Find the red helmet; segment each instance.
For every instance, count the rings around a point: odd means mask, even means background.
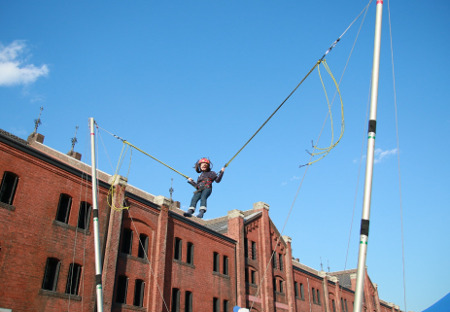
[[[210,164],[210,160],[206,158],[201,158],[198,162],[198,164],[205,163]]]

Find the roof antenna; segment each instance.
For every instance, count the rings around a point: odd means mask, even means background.
[[[320,256],[320,263],[321,271],[323,271],[323,266],[322,259]]]
[[[37,130],[39,126],[41,123],[41,119],[40,119],[42,111],[43,111],[43,106],[41,106],[40,109],[40,111],[38,119],[35,119],[34,122],[35,126],[34,130],[32,134],[33,135],[37,133]]]
[[[327,266],[328,272],[329,274],[330,271],[329,258],[328,260],[327,258],[328,268]]]
[[[173,184],[173,178],[171,178],[171,186],[169,190],[170,195],[170,199],[171,203],[173,202],[172,197],[173,191],[174,193]]]
[[[79,128],[79,127],[77,124],[75,134],[73,138],[71,138],[71,149],[69,153],[73,152],[75,144],[78,142],[77,137],[76,139],[77,132]]]

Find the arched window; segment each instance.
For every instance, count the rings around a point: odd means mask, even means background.
[[[131,255],[132,251],[133,232],[129,229],[125,228],[122,233],[122,244],[121,249],[122,253],[128,254]]]
[[[126,303],[127,292],[128,284],[128,277],[124,275],[120,275],[117,280],[116,303]]]
[[[60,196],[57,211],[56,220],[67,224],[69,219],[70,212],[72,200],[71,196],[67,194],[60,194]]]
[[[12,206],[15,193],[17,187],[18,181],[19,180],[17,175],[11,172],[4,172],[0,188],[0,202],[10,205]]]
[[[146,258],[148,255],[148,248],[149,240],[148,236],[144,234],[140,234],[139,239],[140,240],[139,242],[138,257],[141,258]]]
[[[80,204],[79,212],[78,221],[77,227],[81,229],[87,230],[89,227],[90,219],[90,215],[92,207],[88,202],[83,201]]]
[[[145,284],[143,280],[138,279],[138,280],[135,281],[135,287],[133,304],[134,306],[143,307],[144,292]]]
[[[60,268],[60,260],[56,258],[47,258],[44,276],[42,285],[42,289],[53,291],[57,290],[56,289],[57,282]]]
[[[82,266],[78,264],[74,263],[70,263],[66,287],[65,293],[74,295],[78,295],[78,291],[81,277],[81,272]]]

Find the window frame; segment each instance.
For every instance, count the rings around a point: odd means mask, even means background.
[[[63,223],[68,224],[73,199],[70,195],[65,193],[61,193],[59,198],[55,220]]]
[[[149,239],[148,235],[141,233],[139,236],[138,256],[138,258],[144,259],[148,258],[148,253]]]
[[[9,171],[5,171],[3,175],[2,180],[0,186],[0,202],[12,206],[14,201],[14,199],[18,184],[19,180],[19,176],[18,175],[14,173]]]
[[[144,280],[140,279],[136,279],[135,282],[134,296],[133,301],[133,305],[139,307],[143,307],[144,300],[144,296],[145,284]]]
[[[182,239],[178,237],[175,237],[174,246],[174,260],[178,260],[181,261],[182,259]]]
[[[74,295],[78,296],[80,282],[81,282],[82,271],[82,267],[80,264],[74,263],[70,263],[69,268],[65,292],[67,294]]]
[[[83,201],[81,203],[80,201],[79,212],[78,217],[77,228],[88,231],[89,230],[90,222],[90,217],[92,209],[92,205],[89,202]]]
[[[42,289],[50,291],[56,291],[59,274],[60,270],[61,262],[58,258],[50,257],[46,259],[46,267],[45,265],[44,275],[41,287]]]

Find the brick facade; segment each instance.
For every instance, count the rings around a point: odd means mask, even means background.
[[[269,204],[259,202],[247,211],[233,210],[223,217],[211,220],[184,218],[177,204],[162,196],[155,196],[127,185],[125,180],[99,172],[98,200],[102,265],[102,283],[104,311],[226,311],[232,311],[235,305],[245,306],[253,311],[302,312],[353,311],[355,270],[327,273],[310,268],[293,259],[290,236],[281,236],[269,217]],[[2,188],[2,194],[14,190],[11,202],[0,201],[0,309],[15,311],[95,311],[96,298],[92,210],[86,229],[80,221],[84,203],[92,204],[90,167],[73,157],[50,149],[43,144],[44,137],[39,135],[40,140],[30,138],[28,142],[0,130],[0,177],[3,183],[12,185],[10,189]],[[372,283],[366,271],[365,306],[368,311],[387,312],[399,311],[398,307],[379,299],[376,285]]]

